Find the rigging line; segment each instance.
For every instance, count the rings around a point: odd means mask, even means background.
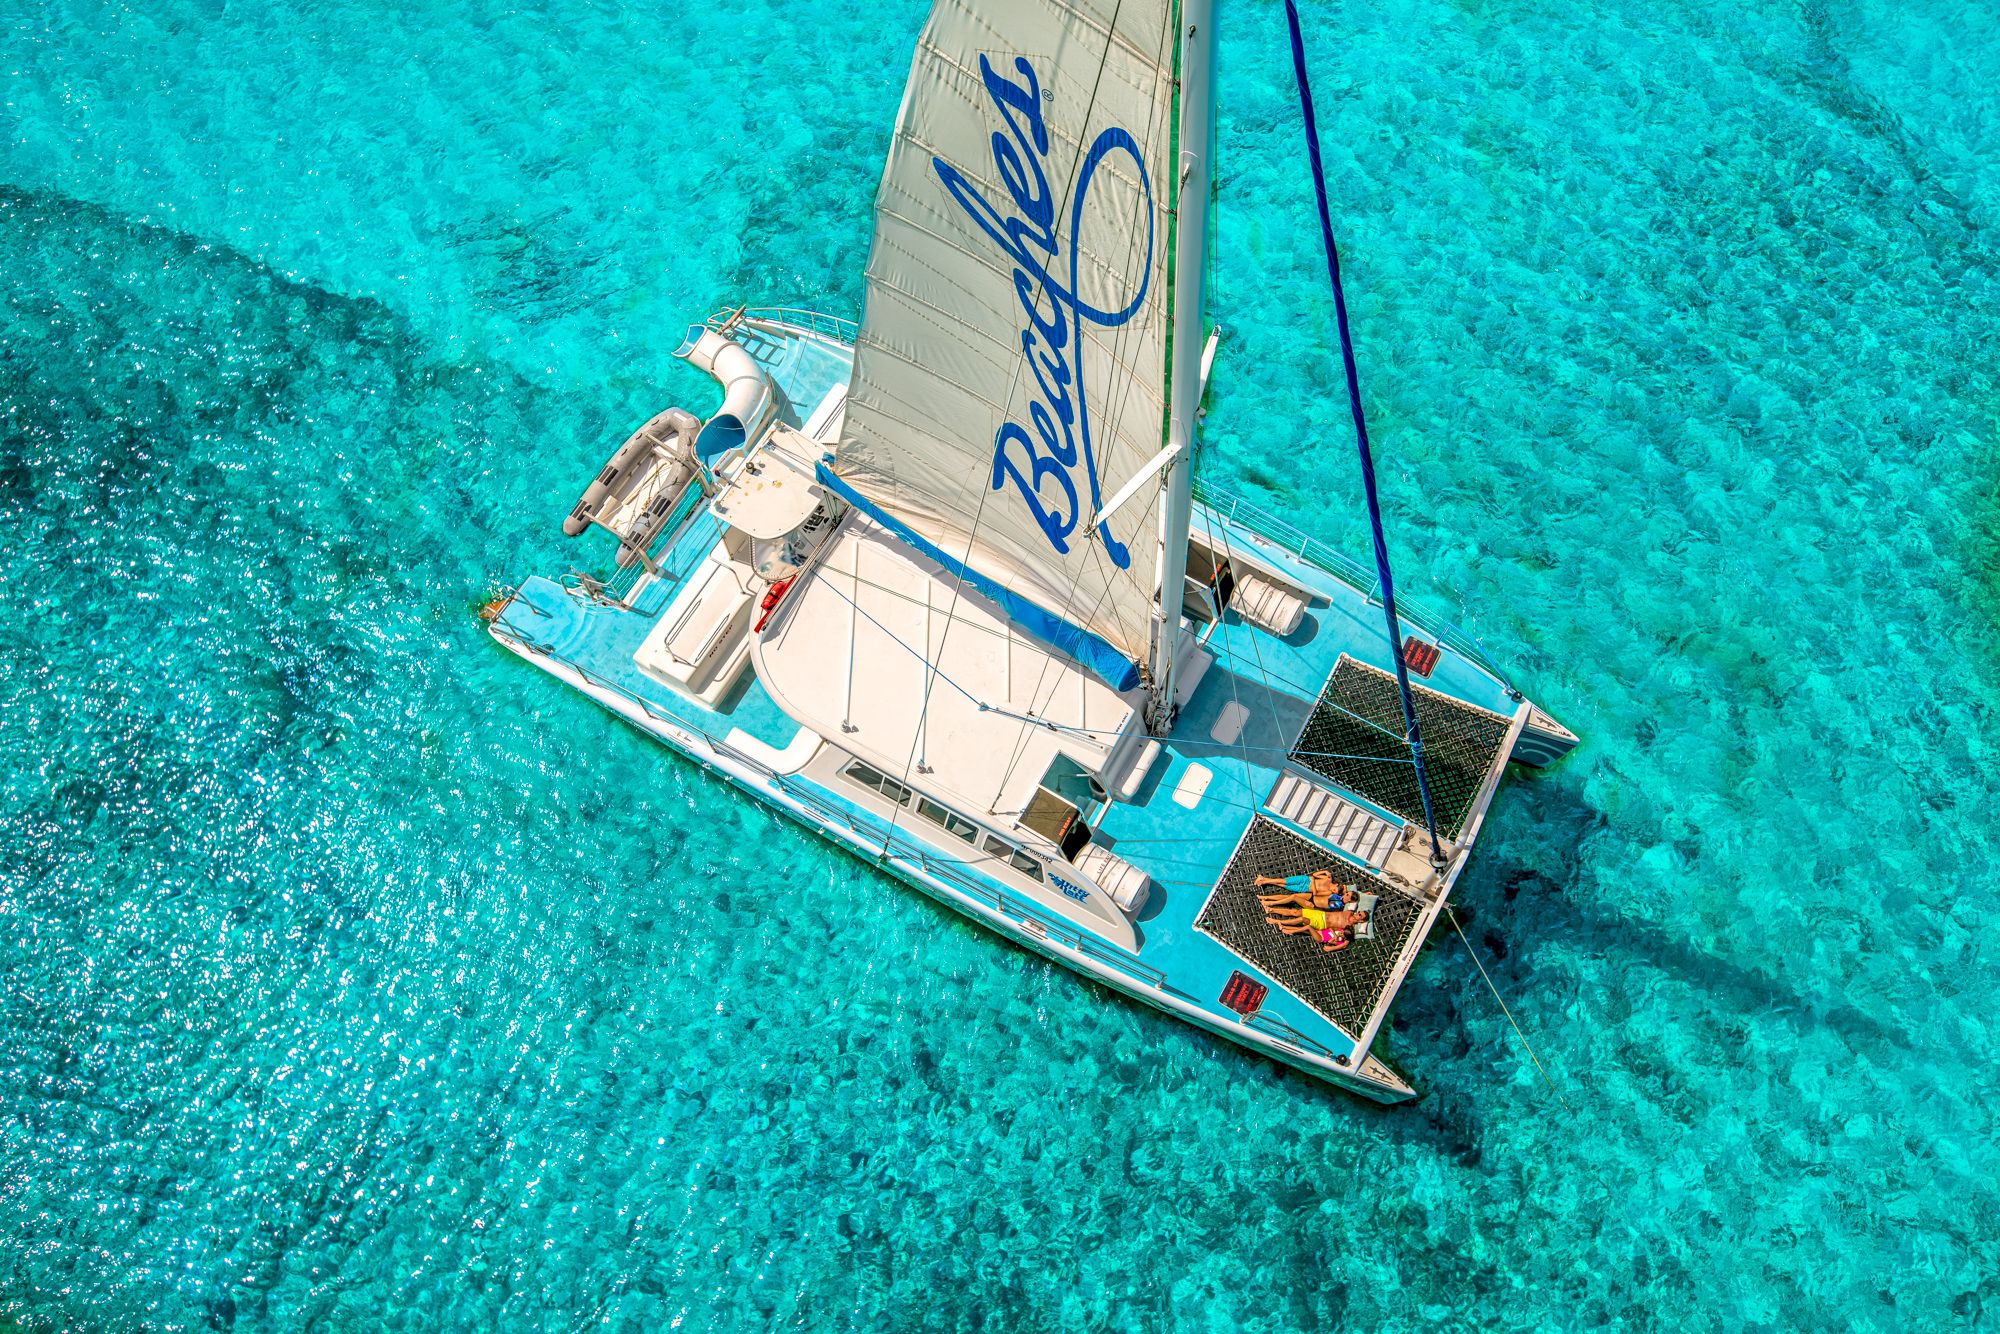
[[[1276,696],[1277,692],[1273,688],[1270,674],[1263,659],[1255,628],[1245,623],[1261,681],[1268,695]],[[1223,547],[1224,560],[1233,564],[1235,557],[1225,526],[1211,525],[1210,533],[1219,533]],[[1280,736],[1285,735],[1274,702],[1271,707],[1272,720]],[[1315,692],[1315,701],[1326,692],[1323,684],[1319,691]],[[1311,725],[1309,712],[1307,726]]]
[[[1123,728],[1091,728],[1073,724],[1063,724],[1029,711],[1024,713],[984,701],[945,674],[944,679],[983,712],[991,712],[1048,729],[1090,739],[1115,738],[1123,733]],[[857,569],[853,571],[834,571],[854,580],[857,598],[860,587],[865,587],[913,607],[920,605],[918,599],[878,581],[861,577],[858,571],[858,558],[862,544],[856,543]],[[828,580],[835,593],[848,603],[850,610],[868,618],[872,624],[910,653],[922,657],[921,653],[868,613],[859,611],[857,600],[846,596],[832,581]],[[1011,632],[991,630],[969,622],[963,623],[1002,641],[1004,646],[1011,646],[1015,639]],[[1045,652],[1044,673],[1051,664]]]
[[[1045,700],[1042,692],[1058,655],[1046,652],[1035,682],[1027,694],[1029,713],[1054,701],[1054,686]],[[1025,731],[1017,737],[1002,774],[995,796],[996,801],[1011,781],[1026,748],[1028,735]],[[1066,609],[1074,605],[1077,591],[1080,587],[1086,566],[1079,562],[1071,570],[1069,591],[1064,595],[1063,604]],[[1115,585],[1107,579],[1101,581],[1096,599],[1091,605],[1087,620],[1094,620],[1112,594]],[[1101,548],[1093,543],[1093,559],[1101,561],[1104,557]]]
[[[859,613],[858,601],[861,561],[864,544],[857,540],[851,543],[853,558],[853,576],[856,582],[855,599],[849,599],[848,638],[844,708],[841,726],[844,735],[856,730],[852,721],[858,635],[857,617]]]
[[[832,579],[824,583],[850,607],[851,611],[865,618],[895,644],[933,669],[937,676],[982,712],[989,712],[1048,730],[1092,740],[1121,735],[1122,729],[1091,728],[1058,722],[1032,713],[1023,713],[986,702],[957,682],[948,674],[930,664],[924,653],[908,643],[870,613],[860,608],[857,600],[843,592]],[[914,605],[917,600],[869,580],[857,579],[857,587],[864,585]],[[1332,756],[1332,758],[1379,759],[1396,757]]]
[[[925,734],[929,700],[936,680],[941,679],[977,705],[979,701],[961,686],[936,668],[925,654],[918,653],[858,604],[860,555],[857,542],[856,564],[857,598],[849,598],[831,579],[825,582],[857,613],[864,616],[893,642],[916,656],[925,667],[923,702],[901,775],[905,787],[910,787],[909,778]],[[887,857],[899,826],[902,807],[896,804],[891,811],[877,857]],[[927,581],[925,603],[926,649],[929,641],[930,608]]]
[[[1431,845],[1430,858],[1436,868],[1444,865],[1423,758],[1423,743],[1403,653],[1400,622],[1395,611],[1393,585],[1359,383],[1359,379],[1326,191],[1324,170],[1296,0],[1285,0],[1295,79],[1301,107],[1325,254],[1333,296],[1347,389],[1368,510],[1387,629],[1400,692],[1408,743],[1411,749]]]
[[[1035,684],[1028,695],[1030,713],[1038,707],[1047,707],[1054,700],[1054,686],[1045,701],[1041,693],[1048,680],[1049,673],[1056,663],[1056,654],[1045,654]],[[1024,730],[1016,739],[996,792],[995,800],[1011,781],[1026,748],[1028,733]],[[1110,595],[1111,586],[1107,581],[1092,608],[1093,617]],[[1072,590],[1081,582],[1081,568],[1072,578]],[[1122,732],[1122,728],[1109,734],[1115,736]],[[1084,729],[1068,729],[1080,732]]]
[[[1178,243],[1178,206],[1181,181],[1178,147],[1181,106],[1179,71],[1181,50],[1180,4],[1174,3],[1167,22],[1160,29],[1161,50],[1141,54],[1167,81],[1168,96],[1150,100],[1145,141],[1150,148],[1165,138],[1167,153],[1161,164],[1164,170],[1150,199],[1134,190],[1130,223],[1144,222],[1155,239],[1146,258],[1151,262],[1157,255],[1164,324],[1160,337],[1164,363],[1157,381],[1139,371],[1134,354],[1145,347],[1144,329],[1125,325],[1114,340],[1107,335],[1107,353],[1123,376],[1118,401],[1105,414],[1109,437],[1118,439],[1136,396],[1142,409],[1151,399],[1141,389],[1149,380],[1159,388],[1160,421],[1156,447],[1167,447],[1171,392],[1174,290],[1171,279]],[[1115,495],[1122,483],[1106,475],[1104,494]],[[1150,285],[1154,274],[1142,263],[1140,276]],[[1137,532],[1158,531],[1158,522],[1141,526]],[[1165,245],[1158,244],[1161,220],[1165,222]],[[1138,256],[1130,246],[1126,250],[1127,263]],[[1093,522],[1087,532],[1093,536],[1102,525]],[[1101,501],[1093,504],[1093,516],[1102,509]],[[1156,488],[1153,503],[1157,507],[1160,488]]]
[[[1292,757],[1410,765],[1408,755],[1387,756],[1286,748],[1282,746],[1253,745],[1237,742],[1239,752]],[[1123,733],[1109,729],[1094,729],[1056,723],[1030,714],[1023,714],[990,706],[981,706],[983,711],[1084,740],[1101,741],[1108,736],[1114,740]],[[1205,756],[1184,747],[1174,752],[1192,760],[1199,760]],[[1343,787],[1338,780],[1315,771],[1316,777]],[[1275,763],[1262,766],[1276,771],[1281,765]],[[1229,743],[1211,742],[1205,743],[1219,748]]]
[[[1119,589],[1135,584],[1134,576],[1113,564],[1098,535],[1101,525],[1091,524],[1079,534],[1085,546],[1081,559],[1070,562],[1068,586],[1057,602],[1064,616],[1076,624],[1093,624]],[[1135,398],[1143,398],[1139,386],[1144,377],[1127,363],[1125,350],[1108,339],[1092,344],[1119,374],[1110,377],[1116,389],[1116,396],[1100,406],[1100,438],[1114,442],[1120,439],[1129,406]],[[1086,574],[1094,576],[1097,589],[1087,609],[1081,609],[1079,597]],[[1029,695],[1030,708],[1036,707],[1051,663],[1046,662]],[[1077,392],[1080,399],[1087,392],[1083,384],[1083,342],[1080,335],[1077,345]],[[1078,498],[1078,519],[1094,515],[1097,505]],[[1154,128],[1149,121],[1147,143],[1154,141]],[[1010,759],[1009,773],[1018,762],[1018,753]],[[1146,656],[1141,650],[1136,659],[1143,666]]]
[[[826,580],[822,583],[849,605],[852,610],[884,634],[888,639],[920,661],[926,661],[924,653],[910,645],[865,609],[860,608],[857,599],[848,596],[833,580]],[[940,670],[937,675],[966,699],[982,709],[988,707],[976,696]],[[914,604],[916,599],[906,599]]]
[[[910,645],[869,612],[860,608],[857,600],[847,595],[833,579],[826,579],[823,583],[848,605],[852,613],[864,618],[896,645],[926,664],[928,669],[982,712],[988,712],[1047,730],[1095,741],[1108,736],[1115,739],[1124,729],[1101,729],[1061,723],[1029,713],[1023,713],[985,702],[929,661],[921,651]],[[866,585],[914,604],[916,600],[866,580],[857,579],[857,585]],[[1328,758],[1392,760],[1406,762],[1396,757],[1345,756],[1328,753]],[[1017,739],[1017,747],[1025,743]],[[928,702],[928,686],[925,707]]]
[[[910,788],[909,780],[926,723],[925,712],[921,711],[904,762],[901,779],[905,788]],[[900,803],[892,804],[889,821],[886,828],[880,855],[886,857],[890,855],[890,846],[897,832],[903,807]],[[927,711],[930,686],[935,676],[927,670],[925,681],[925,697],[924,710]]]
[[[1204,744],[1217,747],[1233,744],[1241,755],[1255,754],[1361,762],[1385,763],[1406,766],[1412,763],[1407,755],[1374,755],[1290,748],[1285,746],[1253,745],[1240,741],[1233,743],[1209,742]],[[982,710],[1036,727],[1090,741],[1115,740],[1123,732],[1111,729],[1095,729],[1058,723],[1030,714],[1024,714],[991,706],[981,705]],[[1176,753],[1192,760],[1203,758],[1202,754],[1189,750],[1184,742]],[[1246,766],[1253,769],[1261,767],[1277,770],[1282,762],[1258,766],[1245,759]],[[1338,785],[1340,780],[1316,773],[1317,777]]]
[[[1236,740],[1246,773],[1239,776],[1238,780],[1253,799],[1257,800],[1256,794],[1249,781],[1248,772],[1255,770],[1249,759],[1248,745],[1239,729]],[[1225,665],[1224,670],[1229,679],[1232,702],[1247,718],[1250,711],[1241,703],[1237,681],[1237,674]],[[1228,646],[1229,630],[1226,622],[1218,618],[1217,627],[1223,635],[1225,650]]]
[[[1115,378],[1122,385],[1115,401],[1107,404],[1102,418],[1108,439],[1118,439],[1129,408],[1145,377],[1128,362],[1128,349],[1113,338],[1098,345],[1122,376]],[[1117,33],[1117,23],[1122,10],[1122,0],[1106,29],[1106,51],[1099,65],[1084,123],[1086,129],[1096,104]],[[1177,97],[1152,98],[1147,120],[1145,144],[1158,143],[1161,117],[1171,118],[1177,113]],[[1093,618],[1122,576],[1115,570],[1105,571],[1103,545],[1091,540],[1091,551],[1105,582],[1089,614]],[[1161,207],[1160,198],[1170,198],[1170,189],[1178,189],[1177,162],[1166,162],[1167,178],[1160,183],[1161,195],[1153,200],[1154,210],[1172,218],[1174,209]],[[1127,54],[1150,62],[1156,70],[1167,72],[1171,58],[1161,51],[1145,52],[1126,41]],[[1154,219],[1147,217],[1146,200],[1133,190],[1133,214],[1126,219],[1130,224],[1143,219],[1150,228]],[[1177,51],[1179,35],[1177,20],[1161,27],[1160,40],[1164,47]],[[1065,613],[1073,611],[1083,570],[1077,569],[1062,603]],[[1090,251],[1094,263],[1104,271],[1113,267],[1102,257]],[[1074,175],[1066,185],[1065,203],[1073,191],[1076,179]],[[1086,539],[1094,539],[1098,526],[1093,524],[1084,533]],[[1079,394],[1081,389],[1081,342],[1078,352]],[[1136,257],[1131,247],[1126,248],[1127,262]],[[1164,255],[1171,252],[1154,246],[1155,253]]]
[[[987,703],[938,668],[935,675],[983,712],[990,712],[1043,729],[1094,741],[1122,735],[1123,729],[1100,729],[1060,723],[1028,713],[1024,714]],[[1258,768],[1249,758],[1252,752],[1301,758],[1320,758],[1352,761],[1409,764],[1406,756],[1387,756],[1299,750],[1287,747],[1252,745],[1239,738],[1236,746],[1247,770]],[[865,619],[894,643],[922,662],[925,656],[850,598],[832,579],[824,583],[849,606],[851,611]],[[1218,796],[1217,800],[1244,810],[1260,811],[1261,805],[1245,805]],[[1007,813],[989,810],[990,815]],[[1017,740],[1017,752],[1024,742]]]
[[[920,599],[892,586],[874,579],[863,577],[854,571],[838,571],[843,575],[852,579],[858,588],[864,587],[914,607],[924,605]],[[1004,630],[995,630],[968,622],[970,628],[981,631],[996,639],[1011,638]],[[861,544],[856,543],[857,551]]]
[[[1520,1042],[1551,1092],[1566,1111],[1573,1111],[1547,1071],[1531,1043],[1521,1029],[1472,947],[1451,907],[1448,903],[1444,909],[1461,941]]]
[[[1124,728],[1093,728],[1075,724],[1064,724],[1029,711],[1023,712],[988,703],[938,669],[937,675],[982,712],[989,712],[1048,730],[1094,741],[1123,736]],[[1285,755],[1302,758],[1322,758],[1354,761],[1411,764],[1411,758],[1401,755],[1387,756],[1299,749],[1295,747],[1255,745],[1240,740],[1233,744],[1245,758],[1246,767],[1253,767],[1247,758],[1250,752]],[[830,579],[823,582],[854,611],[909,654],[929,663],[922,651],[909,644],[870,613],[860,608],[856,599],[849,596]],[[1335,704],[1330,707],[1398,741],[1402,739],[1373,721]],[[868,580],[857,580],[857,586],[864,585],[913,604],[915,600]],[[1055,655],[1044,654],[1044,679]],[[1227,623],[1218,623],[1225,640],[1229,639]],[[1235,698],[1234,674],[1225,666],[1223,671],[1232,678],[1232,694]]]
[[[1045,654],[1040,671],[1027,697],[1030,712],[1053,701],[1053,687],[1045,702],[1041,693],[1056,662],[1056,655]],[[1010,782],[1026,748],[1027,733],[1023,732],[1016,741],[1003,772],[995,800]],[[1080,562],[1072,568],[1069,592],[1064,595],[1065,608],[1074,605],[1076,591],[1080,586],[1085,568]],[[1101,582],[1097,596],[1090,609],[1089,619],[1094,619],[1112,593],[1114,584],[1108,579]],[[1093,559],[1104,560],[1101,547],[1093,545]]]
[[[1085,534],[1091,554],[1091,568],[1080,561],[1072,564],[1069,586],[1059,605],[1074,621],[1078,595],[1088,567],[1100,576],[1097,595],[1083,621],[1093,622],[1120,583],[1120,573],[1105,568],[1106,555],[1093,527]],[[1124,350],[1113,344],[1103,349],[1117,368],[1124,371],[1122,392],[1109,406],[1104,419],[1110,438],[1116,439],[1136,394],[1139,377],[1127,364]],[[1095,107],[1122,8],[1122,1],[1111,17],[1104,58],[1100,62],[1083,124],[1086,130]],[[1000,790],[1004,792],[1020,762],[1028,740],[1025,732],[1018,736],[1002,774]],[[1147,143],[1157,141],[1158,116],[1175,114],[1174,99],[1155,99],[1149,116]],[[1042,706],[1042,692],[1054,662],[1047,657],[1028,696],[1030,711]],[[1178,161],[1166,163],[1168,179],[1161,183],[1161,190],[1178,189]],[[1162,41],[1172,46],[1179,42],[1178,21],[1162,29]],[[1065,204],[1072,195],[1077,177],[1074,173],[1065,185]],[[1152,57],[1156,68],[1165,66],[1157,52]],[[1079,377],[1081,373],[1081,351],[1079,347]]]
[[[1399,746],[1408,748],[1408,737],[1397,733],[1386,726],[1327,698],[1327,682],[1323,682],[1313,693],[1315,710],[1323,704],[1360,724],[1396,741]],[[1250,638],[1259,673],[1266,691],[1274,695],[1281,693],[1273,689],[1273,678],[1264,661],[1253,627]],[[1225,561],[1233,563],[1235,556],[1226,526],[1218,521],[1210,523],[1209,534],[1221,542]],[[1277,679],[1292,689],[1301,689],[1296,682],[1282,676]],[[1273,720],[1282,736],[1283,730],[1273,705]],[[1415,764],[1414,757],[1398,757],[1398,762]],[[1328,756],[1332,758],[1363,758],[1353,757]]]
[[[1123,351],[1117,346],[1107,346],[1106,353],[1121,370],[1127,370],[1124,379],[1124,391],[1112,405],[1106,416],[1106,425],[1111,438],[1115,438],[1135,396],[1139,377],[1129,371]],[[1100,542],[1091,542],[1090,549],[1095,572],[1101,576],[1096,597],[1084,619],[1087,624],[1096,618],[1118,585],[1118,573],[1105,571],[1106,554]],[[1000,786],[994,800],[998,800],[998,792],[1003,792],[1012,780],[1028,743],[1028,734],[1022,732],[1015,740],[1000,779]],[[1062,610],[1072,613],[1078,604],[1076,595],[1082,586],[1087,567],[1081,562],[1072,562],[1070,573],[1070,587],[1062,599]],[[1048,684],[1048,673],[1054,666],[1054,658],[1043,658],[1041,671],[1028,695],[1028,706],[1030,712],[1042,704],[1042,688]],[[1106,65],[1110,59],[1110,44],[1106,44],[1106,53],[1098,66],[1098,82],[1092,85],[1092,92],[1083,125],[1088,128],[1089,117],[1096,108],[1096,101]],[[1156,118],[1162,114],[1173,117],[1177,109],[1156,100],[1152,109],[1152,121],[1148,126],[1148,144],[1156,139]],[[1161,189],[1179,190],[1180,186],[1180,164],[1175,160],[1165,165],[1168,178]],[[1180,38],[1180,28],[1177,17],[1175,22],[1162,31],[1162,41],[1177,45]],[[1076,185],[1076,174],[1072,174],[1064,187],[1064,200],[1068,200]],[[1113,12],[1107,32],[1115,32],[1119,14],[1122,10],[1122,0],[1119,7]],[[1020,376],[1020,368],[1016,368],[1016,387]],[[1158,66],[1165,64],[1156,57],[1153,62]],[[1081,734],[1084,730],[1072,728],[1072,733]],[[1078,138],[1078,149],[1082,144],[1082,138]],[[1078,369],[1083,364],[1078,359]],[[1171,97],[1167,102],[1174,102]]]
[[[1316,686],[1308,686],[1280,672],[1273,672],[1263,660],[1260,647],[1256,652],[1260,674],[1268,691],[1302,700],[1319,701],[1325,693],[1327,681],[1323,679]],[[1326,701],[1328,706],[1345,714],[1363,726],[1379,732],[1393,740],[1401,747],[1407,748],[1407,736],[1332,701]],[[1225,533],[1211,525],[1210,534],[1222,543],[1224,559],[1234,560],[1233,549]],[[1360,658],[1354,658],[1359,666],[1370,666]],[[1276,690],[1275,686],[1284,686],[1284,691]]]
[[[1261,649],[1256,642],[1256,629],[1243,621],[1239,614],[1239,621],[1250,638],[1253,651],[1267,696],[1274,696],[1278,693],[1272,687],[1270,677],[1262,660]],[[1247,720],[1251,713],[1241,702],[1237,687],[1237,675],[1231,662],[1223,667],[1229,677],[1233,701]],[[1223,637],[1225,650],[1234,658],[1226,610],[1217,607],[1217,625]],[[1287,734],[1277,714],[1275,702],[1270,709],[1275,731],[1281,739]],[[1246,769],[1251,768],[1248,747],[1240,730],[1237,738]],[[1222,533],[1223,558],[1226,563],[1234,560],[1233,552],[1224,529]],[[1259,800],[1246,775],[1242,779],[1243,785],[1255,801]],[[1215,533],[1218,529],[1211,514],[1210,533]],[[1282,773],[1285,761],[1281,759],[1275,767]],[[1218,579],[1216,587],[1219,596],[1220,584]],[[1289,748],[1285,758],[1290,758]]]
[[[1191,313],[1195,340],[1202,338],[1200,314],[1205,293],[1204,254],[1197,252],[1193,275],[1184,274],[1182,211],[1190,175],[1186,149],[1188,50],[1183,3],[1172,0],[1166,37],[1172,59],[1167,132],[1166,179],[1162,184],[1171,221],[1162,263],[1163,371],[1157,439],[1163,468],[1154,487],[1152,529],[1156,535],[1153,586],[1156,610],[1148,619],[1148,650],[1158,656],[1143,719],[1147,731],[1170,736],[1179,707],[1179,683],[1174,679],[1182,648],[1188,533],[1192,504],[1192,471],[1199,427],[1193,404],[1178,404],[1185,426],[1184,439],[1175,441],[1176,392],[1180,361],[1188,349],[1175,346],[1179,323]],[[1205,226],[1210,154],[1200,156],[1200,197],[1196,211]],[[1178,287],[1185,276],[1193,279],[1192,311],[1183,310]],[[1183,520],[1179,534],[1173,532],[1175,518]],[[1176,459],[1173,450],[1179,445],[1186,457]],[[1212,126],[1212,107],[1204,119]],[[1206,72],[1199,85],[1207,90]]]
[[[1407,749],[1407,737],[1395,732],[1383,724],[1356,712],[1337,702],[1323,699],[1315,702],[1315,708],[1322,702],[1327,707],[1346,716],[1359,724],[1378,732],[1396,742],[1400,747]],[[1398,757],[1402,763],[1415,763],[1411,756]]]

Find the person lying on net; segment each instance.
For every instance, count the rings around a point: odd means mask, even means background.
[[[1354,885],[1337,885],[1330,869],[1320,869],[1305,875],[1296,875],[1283,877],[1257,876],[1254,883],[1257,888],[1279,887],[1287,892],[1257,896],[1266,908],[1352,908],[1359,898]]]
[[[1361,910],[1337,909],[1323,910],[1310,907],[1267,909],[1267,921],[1287,935],[1306,934],[1319,943],[1327,953],[1346,948],[1350,941],[1349,931],[1368,922],[1371,914]]]
[[[1298,882],[1310,881],[1310,887],[1297,892],[1259,896],[1269,923],[1287,935],[1308,934],[1328,953],[1346,948],[1351,942],[1349,931],[1369,921],[1370,913],[1357,909],[1358,894],[1354,887],[1334,885],[1330,871],[1313,872],[1312,877],[1258,877],[1257,885],[1278,884],[1290,888]]]

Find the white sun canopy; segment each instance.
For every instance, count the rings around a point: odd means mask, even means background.
[[[939,0],[920,39],[878,198],[864,314],[843,433],[829,480],[844,494],[1001,598],[1010,615],[1122,687],[1134,684],[1151,648],[1160,541],[1160,489],[1143,487],[1094,530],[1089,521],[1164,448],[1176,175],[1173,152],[1176,4],[1110,0]]]

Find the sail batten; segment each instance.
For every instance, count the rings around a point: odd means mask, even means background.
[[[981,14],[971,0],[939,0],[919,41],[877,203],[867,296],[835,475],[870,509],[909,529],[952,559],[1113,649],[1129,664],[1118,684],[1133,685],[1158,651],[1154,622],[1161,498],[1157,491],[1135,494],[1098,527],[1088,521],[1166,447],[1169,259],[1175,249],[1173,144],[1175,31],[1171,5],[1112,0],[1014,0]]]

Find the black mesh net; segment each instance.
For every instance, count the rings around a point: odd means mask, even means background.
[[[1352,1036],[1358,1036],[1389,983],[1392,970],[1423,908],[1419,901],[1362,872],[1262,816],[1254,819],[1235,855],[1197,919],[1197,928],[1258,968]],[[1306,935],[1285,935],[1267,921],[1258,894],[1275,892],[1255,886],[1256,877],[1306,874],[1322,868],[1333,870],[1336,881],[1379,896],[1374,914],[1375,937],[1353,940],[1345,949],[1329,953]]]
[[[1404,736],[1402,709],[1394,675],[1343,657],[1329,679],[1292,755],[1300,764],[1422,827],[1423,811],[1420,789]],[[1506,736],[1510,721],[1427,689],[1412,686],[1438,828],[1442,837],[1455,839]]]

